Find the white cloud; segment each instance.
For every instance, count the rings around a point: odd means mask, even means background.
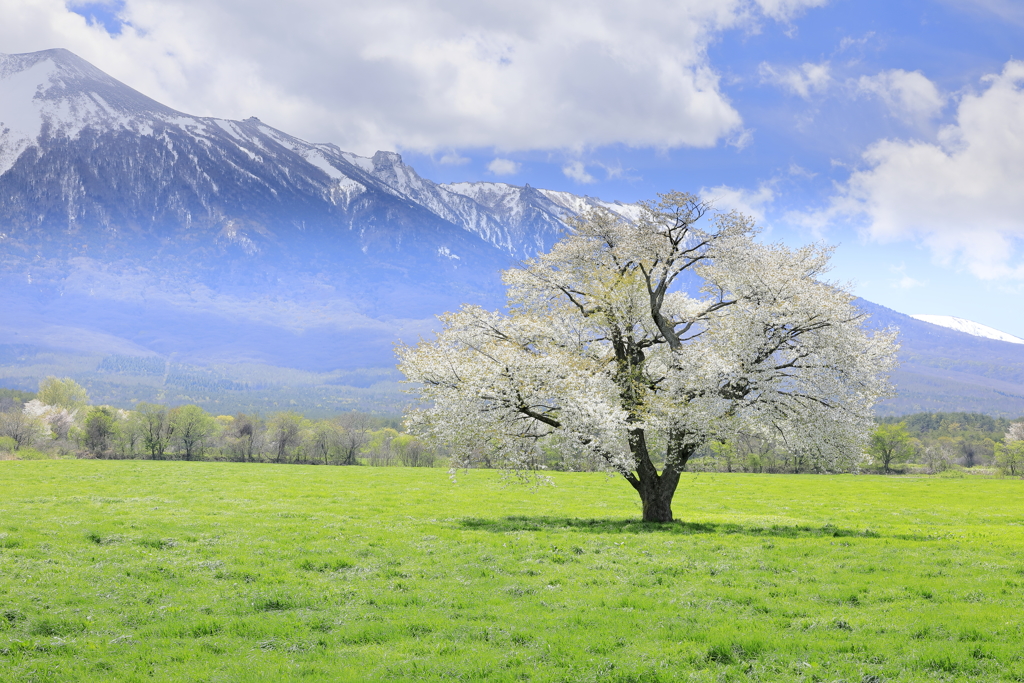
[[[757,0],[757,4],[766,15],[774,19],[781,21],[788,21],[809,7],[818,7],[826,5],[829,0]]]
[[[739,151],[741,151],[750,145],[753,141],[753,130],[745,128],[741,130],[729,140],[727,144],[734,147]]]
[[[791,161],[788,171],[790,176],[806,178],[807,179],[812,179],[817,176],[817,173],[808,170]]]
[[[878,96],[889,108],[893,115],[909,123],[922,126],[940,113],[945,104],[946,100],[931,81],[919,72],[908,72],[901,69],[895,69],[872,76],[861,76],[855,86],[858,92]]]
[[[487,164],[488,171],[495,175],[513,175],[519,172],[521,164],[511,160],[500,158],[496,158]]]
[[[613,163],[599,162],[594,162],[604,171],[606,180],[620,179],[629,177],[635,180],[640,178],[635,178],[626,175],[627,171],[621,164],[622,163],[617,161]]]
[[[752,190],[721,185],[709,188],[703,188],[700,192],[701,197],[713,205],[716,211],[725,212],[735,210],[752,217],[759,223],[764,223],[767,206],[775,200],[775,193],[769,184],[763,183],[756,190]]]
[[[635,169],[624,167],[622,162],[618,161],[610,162],[594,161],[589,164],[600,168],[604,173],[604,180],[628,180],[633,181],[644,180],[641,176],[632,173]]]
[[[453,151],[445,154],[439,158],[439,163],[443,165],[463,165],[470,162],[470,158],[462,156],[456,152]]]
[[[875,33],[874,31],[869,31],[860,38],[855,38],[848,36],[841,39],[838,52],[843,52],[853,47],[863,47],[874,37]]]
[[[830,62],[826,61],[818,64],[806,63],[796,68],[775,67],[767,63],[760,63],[759,68],[759,73],[763,82],[771,83],[800,96],[805,99],[809,99],[812,93],[822,92],[827,89],[832,80]]]
[[[852,173],[844,190],[825,212],[803,217],[805,224],[822,226],[848,215],[864,217],[866,234],[876,241],[922,240],[942,262],[959,261],[981,279],[1024,278],[1024,265],[1014,251],[1024,240],[1024,191],[1020,190],[1024,172],[1024,61],[1009,61],[1001,73],[982,79],[987,86],[981,93],[963,95],[957,105],[956,123],[942,129],[936,142],[883,140],[871,145],[863,155],[866,167]]]
[[[586,171],[585,164],[580,161],[572,161],[563,166],[562,170],[564,175],[569,178],[583,184],[588,184],[596,182],[596,178]]]
[[[741,128],[741,118],[722,93],[706,48],[724,31],[751,26],[768,18],[783,21],[825,0],[662,0],[626,4],[613,0],[574,2],[481,0],[452,2],[395,0],[323,2],[319,0],[125,0],[117,15],[126,22],[117,36],[71,12],[62,0],[0,0],[0,47],[10,53],[64,46],[153,98],[189,113],[239,118],[256,115],[268,123],[313,141],[330,141],[357,153],[396,148],[430,152],[446,149],[580,149],[609,144],[663,147],[714,145]]]

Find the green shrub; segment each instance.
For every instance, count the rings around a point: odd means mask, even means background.
[[[28,447],[24,447],[20,449],[16,453],[18,459],[23,460],[43,460],[53,458],[50,454]]]

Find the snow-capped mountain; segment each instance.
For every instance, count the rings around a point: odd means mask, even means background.
[[[250,118],[243,121],[191,116],[171,109],[122,84],[66,50],[0,56],[0,216],[8,241],[32,244],[40,228],[123,233],[129,225],[142,236],[183,229],[204,234],[220,247],[235,246],[251,253],[267,248],[274,237],[295,228],[303,231],[356,232],[359,249],[367,252],[420,250],[451,262],[447,255],[476,250],[455,227],[518,259],[551,245],[564,228],[564,217],[600,203],[590,199],[497,183],[479,183],[442,186],[421,177],[394,152],[379,152],[370,158],[347,153],[330,144],[309,143]],[[608,203],[607,207],[625,214],[630,208]],[[432,231],[430,249],[420,239]]]
[[[951,316],[918,314],[910,316],[915,319],[975,336],[1018,344],[1024,344],[1024,340],[1017,337],[985,325],[961,318]]]
[[[193,116],[171,109],[122,84],[64,49],[0,57],[0,359],[6,383],[32,389],[38,380],[30,372],[74,372],[49,366],[54,349],[76,352],[95,368],[104,355],[154,356],[197,364],[253,362],[316,371],[393,366],[392,342],[430,332],[436,314],[470,302],[494,308],[502,304],[499,270],[550,245],[565,231],[567,217],[598,206],[634,219],[639,207],[531,187],[489,182],[438,184],[421,177],[393,151],[362,157],[332,145],[306,142],[252,118],[241,121]],[[946,329],[862,301],[873,321],[903,330],[903,367],[896,376],[902,392],[891,410],[1024,410],[1024,341],[978,327]],[[25,363],[24,376],[4,359],[43,358]]]
[[[251,255],[270,249],[290,232],[305,232],[366,253],[438,254],[488,251],[459,228],[347,160],[336,146],[311,144],[265,125],[255,118],[239,121],[189,116],[163,106],[115,80],[64,49],[0,57],[0,217],[9,248],[38,246],[40,240],[76,253],[74,246],[53,244],[57,234],[91,234],[93,251],[98,239],[116,251],[126,238],[171,244],[190,241],[209,251],[230,251],[233,246]]]
[[[517,247],[525,256],[543,250],[564,233],[566,219],[595,208],[603,208],[629,219],[635,219],[640,212],[637,205],[608,202],[564,192],[532,188],[528,183],[522,187],[497,182],[465,182],[440,185],[442,189],[467,197],[501,217],[505,231],[501,237],[508,240],[505,249],[513,253]],[[499,246],[506,243],[485,238]]]
[[[494,307],[500,303],[500,269],[549,246],[562,234],[566,216],[602,203],[593,199],[498,183],[473,183],[443,186],[421,177],[393,151],[358,157],[331,144],[309,143],[251,118],[240,121],[190,115],[170,108],[130,88],[65,49],[0,56],[0,287],[4,292],[0,332],[96,350],[113,346],[213,358],[269,358],[297,365],[391,363],[391,339],[429,329],[433,315],[470,300]],[[625,215],[634,207],[606,204]]]

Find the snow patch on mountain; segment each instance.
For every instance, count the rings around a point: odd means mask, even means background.
[[[587,196],[579,196],[563,191],[541,190],[539,191],[556,204],[572,214],[580,214],[596,208],[603,208],[631,221],[637,220],[640,215],[640,206],[635,204],[624,204],[620,202],[609,202]]]
[[[321,151],[316,149],[309,149],[302,152],[301,154],[305,160],[326,173],[331,178],[335,180],[348,179],[346,175],[333,166],[325,157]]]
[[[374,164],[372,159],[368,157],[364,157],[348,152],[343,152],[342,155],[347,161],[367,172],[373,173],[374,168]]]
[[[910,316],[918,320],[969,334],[974,336],[992,339],[1017,344],[1024,344],[1024,339],[1020,338],[979,323],[964,319],[951,316],[918,314]]]
[[[47,62],[38,63],[28,69],[18,72],[14,72],[12,63],[6,59],[7,55],[0,55],[0,102],[6,103],[0,115],[0,174],[6,172],[23,152],[30,147],[41,132],[42,120],[35,98],[40,82],[47,81],[55,68],[54,64]]]
[[[40,135],[62,136],[75,140],[88,127],[104,130],[129,129],[141,134],[153,134],[152,119],[172,120],[182,115],[127,87],[66,50],[57,49],[25,54],[0,54],[0,128],[3,132],[0,138],[0,174],[6,172],[26,149],[37,144]],[[196,124],[197,120],[188,118],[189,123]]]
[[[595,207],[604,207],[631,220],[636,217],[636,207],[570,194],[502,183],[476,182],[441,185],[422,177],[395,152],[379,151],[370,158],[342,151],[336,145],[310,143],[268,126],[254,117],[241,121],[192,116],[160,104],[111,77],[65,49],[22,54],[0,54],[0,177],[23,188],[9,173],[31,147],[40,150],[35,159],[26,158],[19,173],[33,173],[71,191],[55,198],[50,215],[66,215],[69,225],[92,219],[115,231],[138,216],[120,215],[128,204],[142,216],[173,215],[189,229],[198,221],[216,221],[222,240],[241,246],[247,253],[256,249],[228,225],[252,225],[251,207],[271,197],[271,203],[304,205],[322,216],[354,211],[365,217],[374,214],[388,222],[400,212],[412,211],[418,223],[435,218],[466,231],[515,258],[527,258],[547,249],[565,233],[567,218]],[[108,181],[121,189],[107,197],[87,192],[75,166],[61,165],[48,156],[56,144],[84,156],[98,150],[131,161],[125,165],[131,175]],[[244,210],[225,213],[225,199],[240,190],[260,194],[241,200]],[[291,214],[279,215],[263,212],[255,221],[291,222]],[[9,200],[10,209],[42,201],[42,196]],[[141,138],[157,139],[167,154],[156,153]],[[144,209],[133,204],[143,196],[155,204]],[[146,176],[148,184],[139,184],[139,176]],[[402,209],[391,198],[402,200]]]

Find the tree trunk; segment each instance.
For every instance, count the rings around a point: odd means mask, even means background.
[[[644,522],[656,522],[661,523],[673,521],[671,505],[680,477],[680,471],[672,464],[667,465],[660,475],[649,456],[644,432],[640,429],[630,430],[629,441],[636,464],[636,474],[631,472],[624,475],[638,493],[641,499]]]
[[[640,480],[637,489],[641,499],[643,515],[642,519],[646,522],[670,522],[674,520],[671,506],[672,500],[681,475],[672,468],[668,466],[661,475],[655,474],[654,478],[645,478]]]

